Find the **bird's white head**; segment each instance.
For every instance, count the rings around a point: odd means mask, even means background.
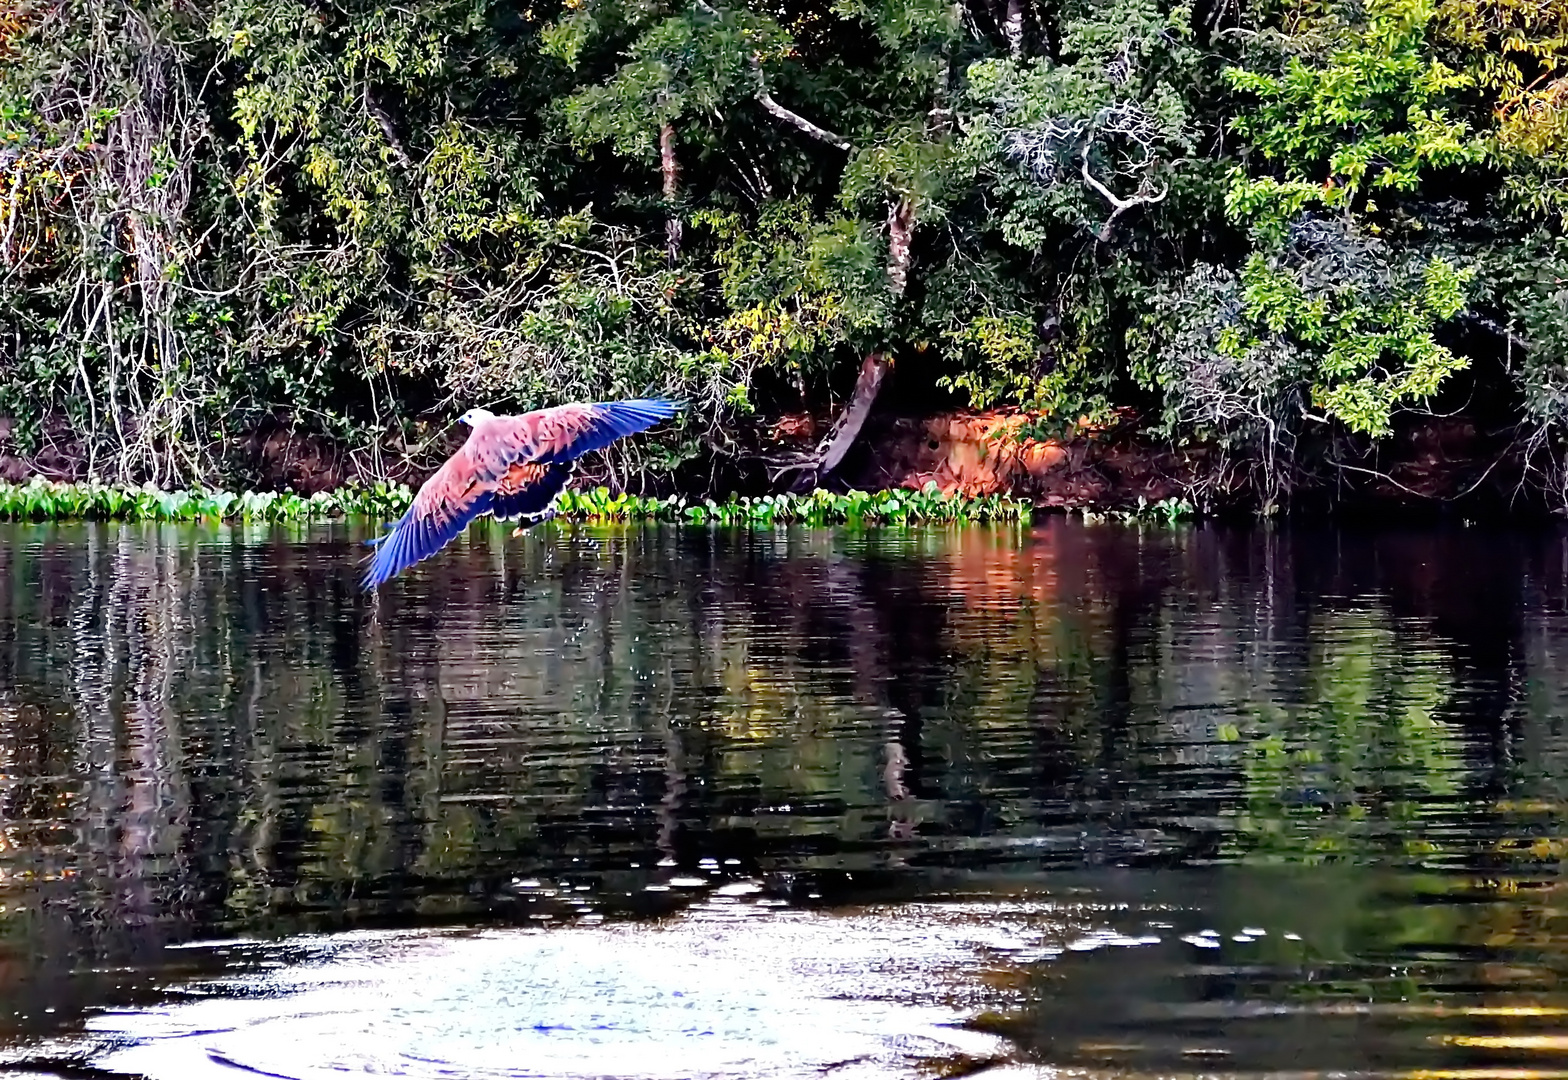
[[[471,427],[476,427],[483,422],[493,419],[495,414],[483,408],[474,408],[467,411],[459,418],[460,422]]]

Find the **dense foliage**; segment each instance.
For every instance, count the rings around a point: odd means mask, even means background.
[[[824,406],[847,389],[865,353],[884,350],[958,402],[1021,405],[1063,424],[1129,406],[1166,437],[1221,445],[1254,464],[1257,487],[1276,493],[1303,438],[1367,447],[1412,412],[1494,401],[1532,466],[1557,479],[1557,432],[1568,420],[1568,243],[1568,0],[1269,0],[1249,8],[1226,0],[773,0],[541,0],[532,6],[455,0],[21,0],[0,12],[0,407],[11,449],[26,453],[68,430],[97,477],[166,483],[213,476],[232,437],[272,417],[364,452],[369,476],[424,449],[460,404],[508,408],[658,391],[694,403],[683,429],[643,448],[639,468],[752,452],[770,414]]]

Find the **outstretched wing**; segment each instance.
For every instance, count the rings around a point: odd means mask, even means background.
[[[489,510],[494,494],[494,481],[487,482],[477,468],[472,450],[473,436],[469,441],[421,486],[409,509],[387,534],[373,541],[377,548],[362,581],[363,588],[372,589],[414,564],[434,554],[462,532],[474,518]]]
[[[363,580],[364,588],[373,588],[444,547],[476,517],[488,511],[501,518],[530,517],[542,513],[565,486],[576,458],[678,414],[680,405],[652,398],[603,403],[567,405],[512,417],[494,417],[479,424],[462,447],[420,489],[407,513],[380,539]]]
[[[537,517],[547,511],[556,498],[564,489],[574,469],[573,463],[557,464],[514,464],[498,483],[491,502],[490,511],[495,518],[502,520]]]
[[[541,463],[566,463],[592,451],[605,448],[620,438],[642,431],[678,414],[681,407],[675,403],[656,399],[635,399],[591,404],[572,404],[511,417],[499,417],[485,425],[480,433],[486,444],[481,450],[482,455],[506,466],[516,462]]]

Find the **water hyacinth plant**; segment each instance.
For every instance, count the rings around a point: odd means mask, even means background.
[[[1188,500],[1176,497],[1168,497],[1151,503],[1146,497],[1140,496],[1133,507],[1103,511],[1083,510],[1083,517],[1086,523],[1099,523],[1144,524],[1155,523],[1171,526],[1197,517],[1197,508]]]
[[[963,523],[1005,521],[1029,522],[1032,508],[1027,501],[997,496],[968,497],[942,493],[933,482],[921,490],[896,489],[870,493],[856,491],[840,494],[821,489],[802,495],[782,494],[757,497],[733,497],[721,503],[713,500],[691,501],[683,497],[654,498],[612,494],[605,488],[565,492],[556,506],[559,515],[572,520],[595,521],[661,520],[724,526],[790,524],[794,525]]]
[[[590,523],[673,522],[727,526],[874,524],[954,524],[992,522],[1030,522],[1033,508],[1028,501],[996,495],[975,497],[944,493],[930,482],[922,490],[894,489],[870,493],[852,490],[842,494],[820,489],[804,495],[732,496],[723,501],[613,493],[604,486],[564,492],[554,506],[558,519]],[[97,483],[54,482],[35,478],[24,484],[0,483],[0,521],[58,521],[71,520],[312,522],[354,517],[389,521],[405,513],[413,497],[412,489],[402,484],[349,485],[307,496],[286,492],[235,492],[201,489],[167,492],[150,487],[119,487]],[[1082,511],[1086,522],[1177,522],[1195,517],[1196,509],[1185,499],[1169,498],[1152,503],[1141,497],[1134,509]]]
[[[945,494],[929,483],[923,490],[896,489],[870,493],[855,491],[839,494],[820,489],[804,496],[787,494],[697,501],[678,496],[664,498],[615,493],[604,487],[564,492],[555,506],[559,519],[592,523],[660,521],[729,526],[962,523],[1030,520],[1030,503],[1000,496],[967,497]],[[122,488],[93,483],[51,482],[36,478],[25,484],[0,484],[0,520],[49,521],[80,519],[143,521],[230,520],[252,522],[307,522],[349,517],[388,519],[400,516],[410,504],[413,492],[402,484],[352,485],[306,497],[291,493],[192,490],[165,492],[150,488]]]
[[[381,483],[370,486],[348,486],[310,496],[276,492],[234,492],[200,489],[166,492],[150,487],[116,487],[93,482],[77,483],[52,482],[36,478],[25,484],[0,484],[0,520],[49,521],[80,519],[143,521],[181,521],[222,520],[272,522],[304,522],[351,516],[383,518],[399,516],[410,503],[413,494],[406,485]]]

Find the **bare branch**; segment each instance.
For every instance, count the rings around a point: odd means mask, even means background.
[[[1530,351],[1530,343],[1507,327],[1493,319],[1487,317],[1466,313],[1462,318],[1503,338],[1510,352],[1515,349],[1526,352]]]
[[[778,103],[764,86],[757,91],[756,99],[767,112],[815,139],[829,144],[841,150],[848,151],[853,149],[853,144],[843,137],[812,122]],[[760,64],[753,58],[753,65],[757,69],[760,80]]]
[[[1007,133],[1003,153],[1023,167],[1038,183],[1053,185],[1063,180],[1073,157],[1078,157],[1078,171],[1084,184],[1107,201],[1113,210],[1096,235],[1101,242],[1110,242],[1114,221],[1133,207],[1157,204],[1167,197],[1169,186],[1157,190],[1152,172],[1159,159],[1155,148],[1163,141],[1182,137],[1162,129],[1161,123],[1138,102],[1120,101],[1101,108],[1090,117],[1076,118],[1059,116]],[[1089,157],[1098,140],[1107,136],[1131,144],[1121,165],[1110,165],[1111,176],[1138,177],[1138,193],[1123,199],[1092,172]]]
[[[367,112],[377,123],[388,143],[398,163],[405,168],[411,168],[411,161],[400,140],[389,116],[381,107],[368,84],[364,91],[364,101]]]
[[[1140,189],[1140,193],[1129,199],[1121,199],[1102,183],[1094,177],[1089,167],[1089,153],[1090,145],[1086,143],[1080,152],[1081,172],[1084,181],[1111,204],[1113,211],[1099,230],[1097,237],[1103,244],[1109,242],[1112,236],[1112,228],[1117,218],[1125,212],[1139,205],[1152,205],[1161,202],[1169,193],[1169,185],[1157,193],[1147,190],[1147,182]]]
[[[767,88],[759,58],[754,53],[750,59],[750,65],[757,82],[755,98],[769,114],[813,138],[845,151],[851,150],[853,146],[847,139],[816,124],[776,101]],[[695,0],[695,6],[713,18],[722,18],[721,13],[705,0]]]
[[[1059,178],[1064,148],[1081,137],[1092,121],[1085,119],[1073,121],[1064,118],[1054,118],[1045,123],[1009,132],[1004,147],[1005,153],[1020,164],[1037,182],[1048,185],[1056,182]]]

